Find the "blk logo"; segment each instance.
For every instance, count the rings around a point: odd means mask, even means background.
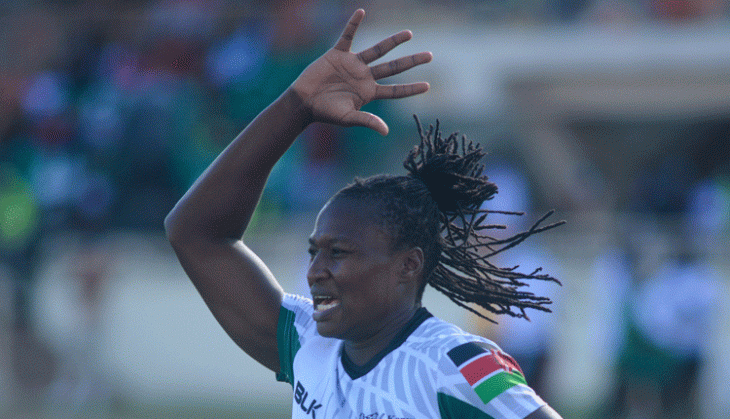
[[[294,400],[307,415],[311,414],[312,418],[316,419],[316,409],[321,408],[323,404],[318,404],[316,399],[312,398],[308,403],[308,393],[302,384],[298,380],[294,392]]]

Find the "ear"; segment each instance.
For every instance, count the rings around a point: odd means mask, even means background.
[[[418,281],[422,274],[424,266],[424,251],[419,247],[415,247],[403,252],[401,256],[401,269],[400,276],[403,282]]]

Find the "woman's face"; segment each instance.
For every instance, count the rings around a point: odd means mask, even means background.
[[[309,239],[311,259],[307,276],[314,303],[314,317],[319,335],[357,342],[372,337],[385,327],[408,303],[407,286],[399,281],[399,274],[402,270],[402,259],[398,252],[391,251],[391,236],[373,221],[375,211],[373,206],[359,200],[344,198],[336,198],[326,204],[318,215],[313,232]]]

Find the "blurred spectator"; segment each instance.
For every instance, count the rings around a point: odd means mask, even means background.
[[[631,292],[627,314],[627,333],[619,364],[619,374],[623,404],[619,409],[626,418],[678,418],[694,417],[698,414],[695,389],[697,381],[697,374],[706,352],[706,344],[711,332],[710,327],[718,297],[718,286],[716,276],[708,264],[699,257],[688,238],[682,236],[676,238],[669,258],[664,259],[649,276],[634,283]]]
[[[592,308],[589,313],[587,341],[590,362],[594,367],[593,373],[603,378],[597,380],[596,398],[594,401],[595,417],[611,417],[615,412],[615,391],[618,360],[624,343],[624,334],[626,327],[625,311],[630,288],[635,275],[636,253],[624,237],[617,237],[616,242],[607,245],[597,256],[592,265],[591,276],[588,282],[591,284],[588,300]],[[624,230],[618,236],[627,234]]]
[[[27,328],[28,314],[28,300],[31,287],[31,281],[34,274],[38,250],[39,221],[40,216],[37,202],[27,181],[23,179],[12,163],[0,162],[0,264],[12,282],[14,290],[14,306],[13,320],[16,328]]]
[[[113,263],[113,257],[109,250],[111,246],[101,238],[85,235],[80,242],[69,274],[74,280],[68,290],[66,306],[60,301],[54,302],[54,307],[68,317],[63,337],[56,345],[59,361],[49,389],[49,406],[55,417],[109,417],[112,399],[112,387],[102,368],[101,340],[102,334],[102,303],[108,275]]]
[[[0,332],[3,336],[0,340],[0,355],[4,356],[0,370],[0,376],[8,382],[3,384],[3,394],[0,398],[0,408],[11,403],[18,403],[22,396],[30,395],[38,397],[49,380],[54,367],[54,359],[45,346],[37,338],[31,321],[30,310],[33,286],[39,254],[40,210],[28,181],[23,178],[13,163],[0,160],[0,294],[0,298],[8,310],[0,313]],[[0,146],[10,144],[3,142]]]
[[[12,373],[11,352],[11,340],[13,335],[11,324],[14,312],[13,301],[13,295],[14,293],[12,279],[8,267],[3,263],[0,264],[0,415],[8,411],[10,406],[14,402],[15,394],[14,378]]]
[[[686,229],[694,233],[688,237],[697,248],[707,251],[714,251],[723,244],[723,232],[728,230],[730,226],[730,181],[719,176],[714,178],[707,178],[699,180],[689,191],[688,206],[686,217]]]

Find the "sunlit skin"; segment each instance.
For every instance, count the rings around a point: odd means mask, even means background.
[[[166,233],[183,267],[217,320],[236,343],[255,360],[275,372],[280,372],[277,333],[278,320],[284,291],[266,266],[241,240],[273,167],[308,125],[323,122],[341,126],[362,126],[386,135],[389,128],[381,118],[359,109],[370,101],[396,99],[420,94],[430,90],[427,82],[388,84],[382,80],[433,60],[431,52],[422,52],[371,65],[399,45],[411,39],[411,31],[401,31],[358,53],[351,52],[352,41],[366,13],[360,8],[351,17],[334,47],[307,67],[288,89],[257,116],[215,160],[177,204],[165,220]],[[348,356],[358,365],[363,365],[388,345],[417,310],[415,295],[423,264],[423,254],[417,247],[390,253],[388,234],[369,221],[371,208],[366,205],[334,200],[323,209],[313,232],[313,258],[308,278],[314,292],[334,294],[342,300],[336,310],[320,316],[317,327],[321,334],[342,339]],[[558,417],[546,406],[529,415],[529,419]]]
[[[422,253],[419,248],[396,251],[391,250],[391,236],[371,221],[374,212],[372,206],[358,200],[339,198],[327,203],[318,215],[310,241],[311,260],[307,276],[313,297],[320,295],[329,295],[339,299],[339,305],[327,311],[323,318],[317,318],[317,329],[320,335],[344,340],[347,353],[354,362],[363,364],[385,347],[411,318],[420,305],[414,301],[422,263]]]

